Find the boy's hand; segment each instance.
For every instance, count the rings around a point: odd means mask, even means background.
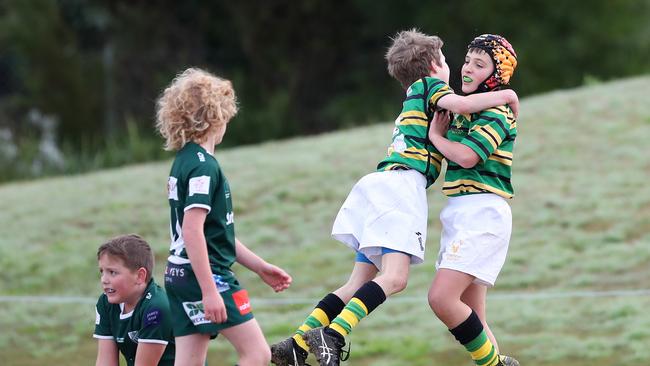
[[[518,116],[519,110],[519,102],[517,94],[511,89],[506,89],[508,102],[506,103],[509,105],[513,112],[515,118],[519,117]]]
[[[227,314],[225,305],[223,299],[219,293],[215,292],[214,294],[204,295],[202,299],[203,309],[206,319],[214,323],[223,323],[227,321]]]
[[[280,292],[288,288],[291,284],[292,280],[291,276],[282,269],[274,265],[267,263],[266,262],[258,272],[258,274],[262,280],[272,288],[276,292]]]
[[[431,141],[434,136],[442,136],[444,137],[448,129],[450,121],[450,113],[446,111],[436,111],[432,120],[428,136]]]

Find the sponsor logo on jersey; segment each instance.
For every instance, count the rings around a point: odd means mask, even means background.
[[[200,176],[191,178],[190,177],[189,184],[189,195],[190,197],[196,194],[202,194],[209,195],[210,180],[210,176]]]
[[[96,316],[95,323],[97,325],[99,325],[101,320],[101,317],[97,309],[97,307],[95,307]]]
[[[392,145],[391,145],[394,151],[401,153],[405,151],[407,147],[407,146],[404,140],[405,139],[404,135],[399,135],[394,138]]]
[[[240,290],[232,294],[234,301],[241,315],[245,315],[251,312],[251,307],[250,302],[247,291],[244,289]]]
[[[160,324],[162,317],[162,312],[157,308],[151,308],[145,315],[143,319],[143,327],[154,326]]]
[[[226,225],[229,225],[234,223],[234,212],[230,212],[226,214]]]
[[[138,331],[132,331],[127,333],[129,338],[135,343],[138,343],[139,336]]]
[[[116,342],[119,343],[124,343],[124,338],[122,337],[116,337]]]
[[[201,152],[197,152],[197,155],[200,162],[205,162],[205,157],[203,153]]]
[[[208,324],[211,322],[205,318],[205,315],[203,305],[201,301],[195,302],[183,302],[182,304],[185,312],[195,326],[203,324]]]
[[[152,298],[152,294],[149,292],[148,291],[145,297],[148,301],[150,299]]]
[[[177,200],[178,200],[177,182],[177,178],[173,177],[170,176],[168,179],[168,183],[167,187],[168,193],[168,199]]]

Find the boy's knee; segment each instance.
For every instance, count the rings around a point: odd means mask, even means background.
[[[428,302],[430,307],[435,314],[438,315],[443,312],[444,308],[446,307],[445,296],[435,289],[431,289],[428,294]]]
[[[408,277],[406,276],[397,276],[394,280],[394,284],[395,292],[400,292],[407,288],[408,282]]]
[[[407,287],[408,281],[408,277],[401,274],[396,275],[386,276],[382,282],[384,286],[389,288],[384,288],[389,294],[393,294],[398,293],[402,291]]]
[[[265,366],[270,364],[271,360],[271,352],[269,347],[265,347],[257,350],[252,350],[246,354],[241,357],[239,364],[242,365],[256,365]]]

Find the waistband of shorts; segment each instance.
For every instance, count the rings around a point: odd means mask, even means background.
[[[398,169],[394,170],[383,171],[379,173],[395,174],[407,177],[407,178],[412,179],[419,185],[426,189],[427,185],[427,180],[425,176],[420,172],[414,169]]]
[[[460,206],[467,205],[486,206],[495,205],[499,205],[503,204],[508,205],[507,201],[505,198],[493,193],[479,193],[477,194],[472,194],[450,197],[448,197],[448,205]]]

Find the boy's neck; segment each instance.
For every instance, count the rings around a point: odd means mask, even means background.
[[[147,284],[143,284],[140,290],[130,299],[124,302],[123,310],[123,314],[127,314],[134,310],[136,306],[144,295],[144,292],[145,294],[147,288]]]
[[[444,80],[442,76],[438,73],[431,70],[428,76],[434,78],[436,78],[445,82],[446,83],[448,83],[448,80]]]
[[[200,144],[199,145],[205,149],[209,154],[214,156],[215,145],[215,137],[213,136],[211,136],[207,138],[207,140]]]

